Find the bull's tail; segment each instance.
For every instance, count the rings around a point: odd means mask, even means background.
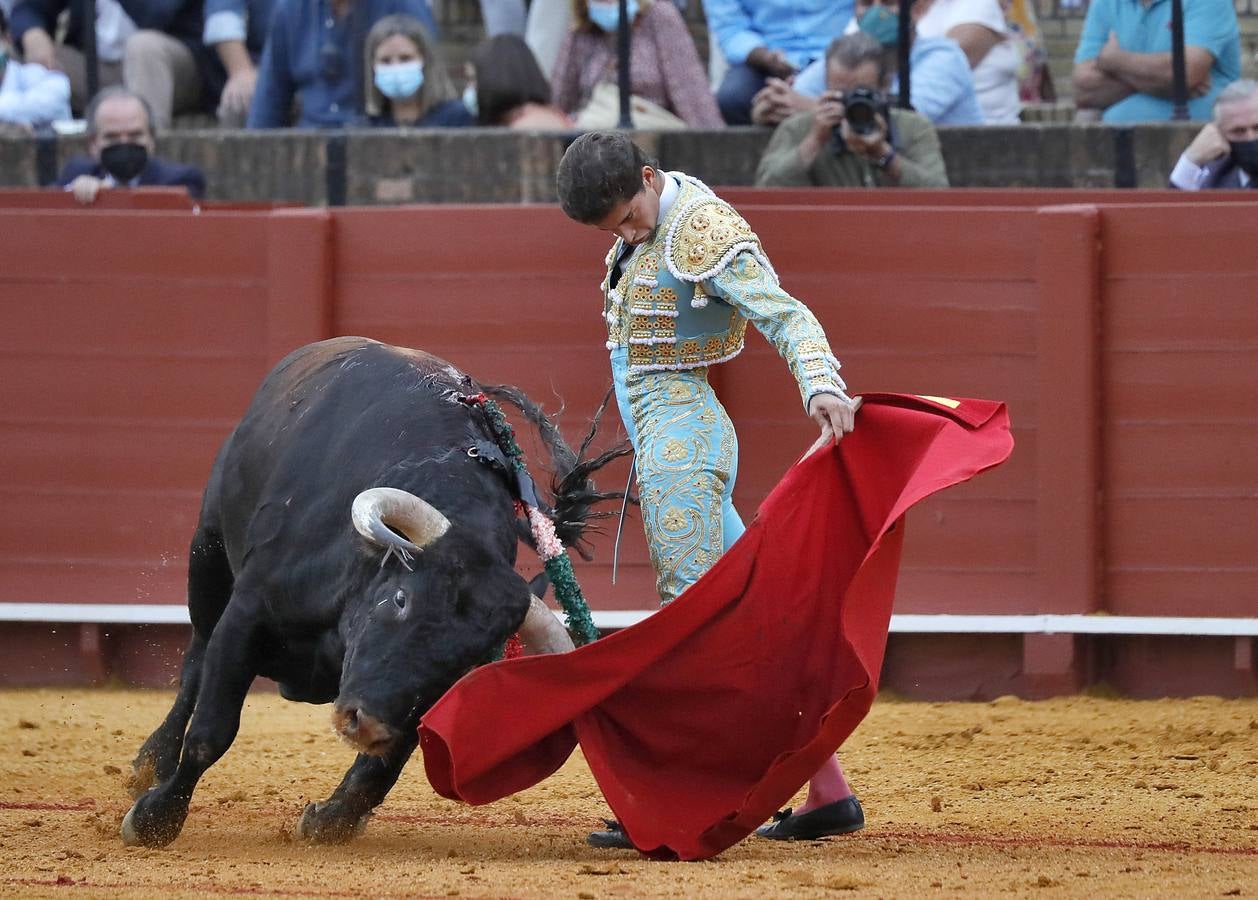
[[[567,443],[554,422],[518,388],[509,385],[481,386],[486,394],[509,403],[516,408],[537,428],[543,443],[551,457],[552,482],[551,489],[557,535],[564,545],[575,550],[586,560],[592,558],[583,539],[587,529],[594,530],[591,521],[616,515],[616,510],[596,510],[596,506],[603,501],[623,499],[622,491],[599,491],[592,479],[593,474],[614,460],[632,453],[630,442],[625,441],[593,456],[587,457],[613,394],[610,389],[596,412],[578,450],[574,451]]]

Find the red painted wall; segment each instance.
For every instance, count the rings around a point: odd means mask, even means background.
[[[1258,327],[1252,243],[1258,205],[1240,202],[1018,206],[1001,197],[998,206],[903,205],[804,207],[788,192],[753,192],[741,209],[762,237],[787,289],[808,302],[826,327],[852,388],[1001,398],[1009,402],[1019,448],[1006,466],[929,501],[911,515],[897,612],[1110,612],[1128,614],[1251,615],[1258,579],[1253,556],[1258,434]],[[0,602],[182,602],[186,551],[209,463],[269,365],[295,346],[333,334],[360,334],[435,351],[486,382],[514,381],[553,411],[564,405],[564,432],[575,441],[608,384],[598,290],[606,236],[567,222],[555,207],[432,207],[187,213],[5,209],[0,202],[0,225],[12,263],[0,273],[0,501]],[[746,516],[813,435],[787,370],[764,340],[751,334],[745,354],[712,376],[743,440],[737,503]],[[967,678],[950,662],[951,691],[963,695],[1077,687],[1096,667],[1076,641],[1029,635],[1018,658]],[[650,608],[654,594],[637,517],[627,525],[618,584],[610,585],[610,539],[596,540],[596,563],[577,565],[587,594],[597,608]],[[889,653],[889,664],[908,682],[929,680],[912,654]],[[1130,687],[1149,666],[1123,656],[1110,667]],[[622,484],[623,465],[605,483]]]

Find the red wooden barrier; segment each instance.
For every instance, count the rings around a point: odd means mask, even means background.
[[[196,204],[184,188],[168,187],[143,187],[125,190],[102,190],[90,207],[94,211],[128,211],[149,210],[153,211],[192,210]],[[29,189],[20,188],[0,189],[0,209],[67,210],[80,210],[85,209],[70,192],[59,188]]]
[[[1159,190],[1027,188],[950,188],[946,189],[876,188],[765,188],[731,186],[715,188],[719,195],[740,208],[749,205],[785,205],[851,207],[881,206],[919,208],[932,206],[977,208],[1010,207],[1036,207],[1085,204],[1133,205],[1186,203],[1196,205],[1251,203],[1252,199],[1243,191],[1221,191],[1187,192],[1170,189]]]
[[[912,517],[897,612],[1110,612],[1127,614],[1250,615],[1257,575],[1252,549],[1258,437],[1258,320],[1252,315],[1256,260],[1249,251],[1258,205],[1232,202],[1112,205],[959,207],[785,206],[786,191],[743,206],[791,291],[809,303],[826,326],[853,389],[1000,397],[1010,404],[1019,447],[1008,465],[926,504]],[[565,403],[564,432],[574,441],[608,383],[598,291],[606,235],[568,223],[554,207],[444,207],[184,213],[0,209],[9,263],[0,274],[0,472],[0,601],[182,603],[186,549],[210,460],[267,368],[293,346],[333,334],[357,333],[435,351],[486,381],[515,381],[553,410]],[[1089,644],[1075,637],[897,638],[887,656],[889,685],[966,695],[1070,689],[1095,673]],[[714,371],[714,381],[741,434],[742,454],[737,501],[745,516],[813,435],[785,367],[764,340],[752,335],[743,357]],[[1253,692],[1252,641],[1127,639],[1106,644],[1112,658],[1100,671],[1132,692],[1188,689]],[[610,585],[610,539],[597,540],[597,561],[578,570],[596,608],[649,608],[654,594],[637,517],[627,525],[619,584]],[[4,651],[39,648],[35,666],[67,653],[67,679],[90,678],[101,656],[94,644],[1,625]],[[103,641],[114,669],[149,678],[146,650]]]
[[[1258,391],[1258,254],[1253,253],[1253,237],[1258,231],[1258,205],[1252,204],[1164,208],[1115,207],[1103,211],[1101,236],[1105,260],[1102,285],[1101,344],[1107,370],[1102,440],[1106,497],[1103,542],[1106,549],[1105,588],[1108,609],[1116,614],[1255,615],[1258,573]]]

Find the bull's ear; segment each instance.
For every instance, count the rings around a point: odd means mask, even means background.
[[[545,594],[551,583],[548,575],[544,570],[528,582],[528,585],[531,595],[537,598],[544,598]]]
[[[494,573],[486,573],[467,586],[458,598],[456,610],[461,614],[472,617],[487,631],[501,632],[504,640],[517,631],[528,610],[531,594],[528,582],[512,569],[505,566],[494,566]]]

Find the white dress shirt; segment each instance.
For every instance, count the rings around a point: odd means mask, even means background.
[[[1185,151],[1178,160],[1170,176],[1170,182],[1176,188],[1187,191],[1201,190],[1210,172],[1209,166],[1199,166],[1188,159]],[[1238,168],[1237,172],[1241,188],[1249,188],[1251,180],[1248,174],[1243,170]]]

